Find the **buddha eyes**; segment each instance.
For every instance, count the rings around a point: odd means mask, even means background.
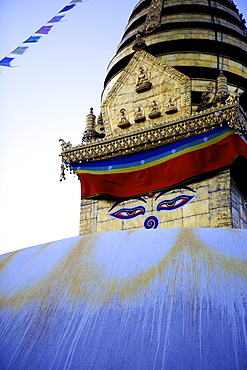
[[[110,216],[120,219],[131,219],[141,215],[144,215],[146,211],[144,206],[138,206],[137,207],[131,208],[122,208],[112,213],[110,213]]]
[[[156,208],[158,212],[163,211],[169,211],[174,210],[183,206],[193,199],[196,196],[194,195],[181,195],[171,199],[167,199],[162,201],[158,204]]]
[[[164,211],[170,211],[175,210],[181,207],[182,207],[192,200],[196,195],[191,195],[184,194],[177,196],[172,199],[167,199],[160,201],[156,207],[157,212]],[[110,216],[120,219],[125,220],[134,218],[141,215],[145,215],[147,209],[143,206],[135,206],[137,207],[130,208],[124,207],[112,213],[109,213]]]

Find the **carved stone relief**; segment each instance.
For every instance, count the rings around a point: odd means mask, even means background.
[[[138,70],[138,75],[137,80],[136,87],[135,91],[139,93],[142,92],[149,90],[152,86],[151,83],[148,78],[147,74],[145,70],[146,69],[144,66],[140,66]]]
[[[152,128],[154,124],[163,124],[170,119],[170,115],[178,117],[188,117],[191,113],[191,90],[190,79],[186,76],[148,53],[144,50],[137,50],[129,63],[111,89],[104,100],[101,107],[105,131],[105,137],[108,139],[117,137],[123,133],[123,127],[128,135],[136,129],[135,121],[141,123],[139,127],[145,129]],[[165,114],[168,109],[174,114]],[[124,108],[126,112],[119,112]],[[137,111],[138,106],[142,108]]]
[[[210,108],[214,106],[215,107],[219,106],[226,103],[230,104],[236,102],[234,101],[238,101],[239,97],[238,89],[236,89],[231,95],[228,90],[228,85],[226,75],[225,77],[224,73],[221,69],[219,75],[217,79],[216,87],[215,89],[212,82],[208,83],[207,90],[201,94],[201,101],[198,106],[197,108],[197,112],[200,112]]]
[[[150,108],[150,112],[148,116],[149,116],[150,119],[154,119],[155,118],[160,117],[161,114],[160,109],[156,101],[153,101]]]
[[[140,106],[139,106],[135,109],[134,120],[136,123],[143,122],[145,119],[144,111],[142,107]]]
[[[148,11],[144,26],[145,27],[139,31],[143,31],[141,32],[148,34],[152,32],[160,26],[161,18],[162,11],[163,5],[164,0],[152,0],[151,4]]]
[[[168,114],[173,114],[178,112],[177,106],[176,105],[175,100],[174,98],[170,98],[166,107],[165,113]]]
[[[129,127],[131,125],[128,119],[128,118],[127,114],[126,109],[123,108],[120,110],[119,121],[118,127],[122,129]]]

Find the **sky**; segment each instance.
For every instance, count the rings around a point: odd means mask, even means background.
[[[79,180],[68,173],[66,181],[59,182],[61,160],[59,156],[61,150],[59,139],[61,138],[76,145],[81,143],[86,116],[92,106],[97,117],[100,110],[100,99],[108,63],[114,55],[131,11],[136,4],[136,0],[117,1],[113,0],[91,0],[78,4],[66,14],[65,21],[57,23],[50,32],[11,63],[15,68],[0,68],[0,240],[0,254],[27,247],[78,235],[79,231],[80,191]],[[0,59],[6,56],[61,10],[70,1],[62,0],[0,0]]]
[[[74,145],[80,144],[87,114],[92,106],[97,117],[100,110],[100,99],[107,67],[116,50],[129,16],[137,0],[89,0],[77,5],[67,13],[63,21],[56,24],[48,34],[41,38],[39,42],[30,46],[26,53],[16,58],[12,63],[15,68],[0,67],[0,254],[56,240],[77,236],[79,232],[80,184],[76,177],[68,173],[65,181],[59,182],[61,160],[59,156],[61,150],[59,139],[69,141]],[[62,0],[0,0],[0,59],[6,56],[40,28],[71,1]],[[247,0],[237,0],[235,3],[247,19]]]

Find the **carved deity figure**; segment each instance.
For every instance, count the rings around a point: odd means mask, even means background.
[[[148,81],[148,78],[143,67],[140,67],[139,70],[139,74],[137,80],[137,84],[140,84],[146,82],[144,81]]]
[[[166,110],[166,114],[172,114],[178,112],[178,110],[175,104],[175,99],[171,98],[170,98],[168,102]]]
[[[201,100],[202,99],[199,105],[198,106],[197,111],[199,112],[211,107],[212,106],[213,106],[215,98],[215,94],[214,89],[212,82],[210,82],[207,87],[207,91],[203,92],[201,96]]]
[[[145,120],[145,117],[143,109],[140,105],[139,107],[138,107],[135,109],[134,120],[136,123],[139,122],[141,122]]]
[[[130,122],[129,122],[127,114],[126,109],[122,108],[120,111],[120,114],[118,127],[123,128],[121,129],[126,128],[130,126]]]
[[[203,93],[202,94],[201,98],[203,98],[201,99],[207,103],[207,104],[212,102],[214,98],[215,94],[213,92],[213,86],[212,82],[210,82],[207,87],[207,91]]]
[[[239,98],[240,96],[238,91],[238,87],[233,93],[228,96],[226,100],[226,104],[233,104],[235,102],[239,102]]]
[[[71,145],[70,140],[69,142],[65,142],[63,139],[59,139],[60,144],[62,148],[62,150],[64,150],[68,149],[72,147],[72,143]]]
[[[151,88],[151,84],[145,71],[145,68],[141,66],[138,70],[139,73],[138,74],[136,86],[136,92],[142,92],[150,89]]]
[[[159,117],[161,114],[160,110],[159,109],[158,105],[156,101],[153,101],[151,105],[150,110],[151,110],[149,114],[149,118],[151,118],[151,119]]]

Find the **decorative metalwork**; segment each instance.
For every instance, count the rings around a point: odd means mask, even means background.
[[[127,114],[126,109],[123,108],[120,110],[120,114],[118,127],[119,127],[123,129],[129,127],[131,125],[128,119],[128,118]]]
[[[143,109],[141,106],[138,106],[135,111],[134,117],[134,121],[137,123],[142,122],[145,120],[145,117]]]
[[[164,0],[152,0],[145,22],[144,27],[144,33],[148,34],[152,32],[160,26],[161,21],[161,17],[162,13],[163,5]]]
[[[180,116],[188,116],[191,112],[191,83],[190,78],[170,66],[166,63],[159,60],[143,50],[137,50],[128,65],[124,69],[121,74],[108,93],[101,106],[103,121],[105,125],[105,136],[109,139],[121,134],[120,130],[117,127],[118,123],[117,120],[116,113],[112,107],[123,108],[130,110],[132,109],[132,116],[129,110],[129,120],[132,124],[134,123],[133,114],[133,107],[128,104],[123,105],[118,104],[118,99],[115,98],[124,91],[127,90],[121,87],[128,85],[127,81],[134,78],[136,79],[132,89],[136,89],[139,73],[140,73],[139,68],[143,66],[146,77],[149,81],[153,83],[150,79],[152,70],[157,70],[161,77],[161,81],[164,76],[167,80],[176,82],[179,86],[180,93],[175,95],[176,89],[170,92],[169,97],[176,99],[180,99],[180,105],[176,103],[179,107],[179,111],[183,110]],[[157,101],[164,99],[164,97],[160,97],[156,81],[152,87],[154,94],[150,95],[150,99],[145,100],[146,102],[146,107],[140,102],[143,106],[143,109],[148,110],[148,106],[152,104],[152,99]],[[145,123],[146,129],[148,125],[152,128],[154,123],[148,119],[150,118],[147,114]],[[164,104],[160,104],[160,115],[153,118],[159,117],[164,111]],[[181,108],[181,95],[183,98],[183,103]],[[130,130],[132,131],[135,126],[131,126]],[[135,105],[140,103],[132,101]],[[141,96],[142,92],[137,93]]]
[[[199,112],[209,108],[218,106],[227,102],[229,104],[233,103],[239,99],[238,90],[237,88],[234,93],[231,95],[228,90],[227,79],[224,73],[221,69],[218,78],[217,77],[216,92],[211,81],[207,87],[207,91],[203,93],[202,94],[201,98],[202,100],[198,106],[197,111]]]
[[[136,92],[143,92],[148,90],[151,89],[152,86],[150,81],[149,80],[144,66],[140,66],[138,70],[138,75],[136,85]]]
[[[215,127],[227,124],[230,128],[241,131],[247,134],[247,115],[236,101],[234,104],[228,105],[227,104],[211,108],[201,113],[196,113],[182,119],[171,120],[165,123],[160,123],[154,124],[154,127],[146,129],[140,128],[128,135],[127,134],[109,139],[98,139],[94,142],[81,144],[73,147],[70,143],[66,143],[62,139],[62,164],[68,169],[71,163],[76,162],[92,161],[107,158],[134,153],[164,145],[181,140],[187,137],[196,135],[200,133],[205,132]],[[64,178],[64,167],[62,172],[62,178]]]
[[[151,107],[150,106],[151,110],[148,116],[151,119],[153,119],[161,116],[161,113],[158,105],[156,101],[153,101]]]
[[[178,112],[178,110],[175,104],[175,102],[173,98],[170,98],[166,108],[166,114],[173,114],[177,112]]]
[[[147,46],[145,40],[142,38],[140,33],[138,32],[137,32],[135,41],[134,42],[132,49],[134,50],[143,49]]]
[[[93,113],[93,108],[90,108],[90,112],[86,117],[86,121],[85,130],[82,138],[82,142],[86,141],[90,142],[94,140],[96,137],[95,127],[96,123],[96,117]]]

